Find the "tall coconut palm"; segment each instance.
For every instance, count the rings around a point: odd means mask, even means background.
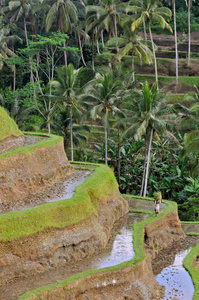
[[[134,56],[136,56],[137,57],[139,62],[141,63],[142,61],[146,63],[151,64],[153,60],[152,56],[153,56],[151,51],[149,47],[151,46],[150,42],[144,41],[142,37],[138,35],[134,32],[132,32],[128,26],[123,25],[124,32],[123,36],[122,36],[118,38],[113,38],[108,42],[108,46],[110,47],[116,44],[118,44],[117,45],[119,49],[118,53],[115,54],[115,58],[119,59],[120,60],[126,55],[131,54],[132,60],[132,69],[133,79],[132,77],[133,82],[135,81],[134,68]]]
[[[190,19],[190,13],[192,5],[192,1],[196,1],[194,0],[185,0],[186,4],[188,8],[188,59],[187,64],[188,68],[190,65],[190,61],[191,47],[191,39],[190,24],[191,24]]]
[[[167,0],[167,1],[170,6],[172,2],[173,11],[174,27],[174,34],[175,46],[175,50],[176,66],[176,78],[175,83],[177,87],[178,83],[178,45],[177,36],[176,21],[176,4],[175,0]]]
[[[128,104],[128,108],[131,112],[131,116],[118,122],[119,123],[124,123],[128,124],[128,129],[123,133],[122,138],[124,139],[129,136],[133,136],[137,139],[141,139],[145,136],[145,155],[143,177],[142,181],[142,185],[140,195],[146,196],[147,187],[149,174],[150,158],[152,143],[153,138],[156,138],[160,143],[160,135],[164,134],[169,137],[175,138],[170,131],[168,127],[168,123],[164,116],[174,111],[173,110],[171,105],[165,105],[165,95],[158,92],[156,82],[150,89],[149,84],[145,83],[142,88],[142,90],[134,90],[132,94],[132,103]]]
[[[91,30],[93,28],[97,28],[97,37],[99,37],[101,32],[105,29],[109,35],[113,34],[114,38],[118,36],[118,22],[121,18],[121,13],[125,11],[125,4],[118,0],[105,0],[100,2],[98,6],[94,5],[89,5],[86,7],[87,21],[87,31]]]
[[[160,7],[160,3],[156,0],[141,0],[143,1],[138,1],[139,6],[133,6],[133,8],[130,7],[127,11],[134,12],[142,10],[141,14],[137,19],[132,22],[131,27],[131,29],[134,33],[135,29],[143,22],[143,18],[144,20],[149,29],[149,33],[152,46],[154,60],[155,72],[155,76],[158,90],[158,80],[157,63],[156,58],[155,47],[152,34],[151,27],[152,22],[154,21],[158,22],[163,29],[166,28],[170,30],[172,33],[172,29],[168,22],[170,20],[172,13],[170,9],[166,7]]]
[[[176,65],[176,79],[175,84],[178,85],[178,51],[177,36],[176,21],[176,9],[175,0],[172,0],[173,11],[174,25],[174,29],[175,45],[175,49]]]
[[[56,72],[57,74],[57,78],[51,81],[50,84],[62,98],[65,106],[69,107],[70,115],[70,133],[71,155],[71,159],[73,162],[73,128],[72,123],[73,109],[80,112],[77,106],[76,99],[77,101],[77,92],[79,88],[79,82],[78,82],[82,69],[82,68],[75,70],[73,64],[69,64],[67,68],[65,66],[60,68],[57,68]]]
[[[120,109],[116,107],[115,103],[118,98],[117,93],[122,87],[122,81],[118,78],[114,78],[113,71],[110,67],[106,70],[101,71],[101,73],[97,73],[94,79],[92,80],[86,85],[84,93],[81,97],[81,99],[84,103],[84,105],[91,109],[90,112],[93,119],[97,119],[97,116],[101,116],[104,125],[105,143],[105,164],[109,163],[108,162],[108,138],[109,116],[110,114],[115,115],[124,116],[124,113]]]
[[[55,0],[57,1],[53,1],[52,5],[49,10],[46,19],[46,32],[50,32],[49,31],[52,26],[54,21],[56,21],[56,29],[61,31],[63,33],[71,34],[72,32],[72,23],[73,21],[76,25],[78,20],[77,10],[76,6],[74,4],[71,0]],[[65,50],[64,53],[65,65],[67,68],[67,54]],[[66,42],[64,42],[64,47],[66,47]]]
[[[18,0],[14,0],[9,2],[9,9],[12,14],[10,20],[11,23],[15,21],[18,22],[22,17],[23,22],[24,32],[26,43],[27,48],[29,48],[28,34],[27,25],[27,19],[33,20],[34,17],[32,13],[32,8],[33,4],[32,0],[24,0],[16,1]],[[29,59],[30,67],[30,81],[34,81],[33,75],[32,62],[32,58],[30,55]]]
[[[110,39],[111,35],[115,37],[118,37],[118,23],[120,22],[122,13],[125,11],[125,6],[126,4],[118,0],[104,0],[100,2],[99,1],[99,5],[88,5],[86,8],[86,15],[87,23],[86,30],[87,32],[92,31],[93,35],[92,43],[94,41],[94,37],[95,38],[97,42],[100,36],[101,36],[103,43],[103,32],[106,30],[108,34],[108,39]],[[94,61],[93,63],[93,71],[94,69]]]

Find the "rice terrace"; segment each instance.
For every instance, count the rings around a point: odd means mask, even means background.
[[[0,0],[0,300],[199,300],[199,88],[199,4],[193,0],[132,0],[128,1],[110,0],[95,1],[51,0]]]

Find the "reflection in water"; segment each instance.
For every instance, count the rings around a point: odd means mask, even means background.
[[[134,257],[133,243],[133,233],[132,224],[140,222],[151,215],[146,214],[130,213],[117,221],[112,231],[112,235],[105,249],[102,250],[98,253],[84,259],[76,262],[72,262],[62,267],[50,270],[44,273],[38,274],[29,278],[22,278],[18,280],[12,282],[7,285],[0,286],[0,300],[15,300],[20,295],[21,295],[27,291],[56,282],[61,281],[71,276],[82,272],[87,270],[107,267],[116,265],[129,260]]]
[[[163,269],[162,272],[155,277],[156,279],[160,284],[165,286],[165,294],[162,300],[170,300],[176,298],[174,299],[183,300],[192,300],[194,292],[194,287],[190,276],[183,266],[183,261],[184,259],[191,249],[190,247],[190,249],[181,251],[180,252],[176,254],[175,259],[173,264]]]
[[[114,266],[119,264],[130,260],[134,258],[135,253],[133,247],[133,233],[132,224],[139,222],[149,217],[149,215],[147,214],[129,213],[126,221],[124,216],[123,220],[120,220],[115,227],[115,233],[109,241],[105,251],[103,251],[96,257],[92,261],[90,268],[93,269],[98,269],[106,267]],[[125,221],[124,224],[121,224],[121,221]]]
[[[133,231],[131,225],[131,229],[126,228],[122,228],[122,229],[119,234],[117,234],[114,241],[112,250],[111,251],[103,261],[99,263],[99,265],[95,267],[98,268],[102,268],[119,264],[125,261],[131,260],[134,256],[134,251],[133,247],[132,238]]]

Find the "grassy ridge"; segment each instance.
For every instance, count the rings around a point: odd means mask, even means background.
[[[194,85],[198,86],[199,82],[199,77],[180,76],[179,76],[179,83],[182,83],[188,86],[192,86],[191,87]],[[151,84],[155,82],[155,75],[147,74],[135,74],[135,77],[137,81],[143,82],[147,81]],[[175,77],[173,76],[164,76],[158,75],[158,80],[160,84],[167,85],[175,81]]]
[[[0,140],[2,140],[7,137],[11,135],[18,136],[22,135],[22,132],[18,129],[17,125],[14,121],[14,120],[10,118],[6,111],[5,111],[3,107],[0,106]]]
[[[195,290],[193,298],[193,300],[198,300],[199,298],[199,272],[194,268],[192,264],[197,255],[198,255],[199,251],[199,244],[198,242],[197,246],[192,249],[185,258],[183,262],[184,267],[185,267],[190,274],[194,284]]]
[[[51,228],[62,228],[78,222],[86,218],[93,213],[97,214],[98,200],[101,198],[105,197],[114,192],[117,187],[117,183],[112,170],[108,167],[103,165],[95,169],[95,171],[86,181],[76,188],[74,196],[68,200],[56,201],[58,202],[44,204],[37,207],[21,211],[11,212],[0,216],[0,241],[8,241],[28,235]]]
[[[63,137],[58,136],[50,134],[35,133],[29,132],[31,133],[25,132],[26,135],[30,135],[41,136],[47,137],[47,139],[45,139],[36,143],[36,144],[31,145],[22,147],[20,147],[12,151],[6,152],[0,155],[0,159],[7,157],[9,157],[16,154],[22,154],[31,155],[35,149],[43,147],[47,147],[46,148],[56,145],[60,142],[63,141]]]
[[[192,264],[194,260],[199,253],[199,242],[188,254],[185,258],[183,262],[184,267],[186,268],[190,275],[194,284],[195,290],[193,298],[193,300],[198,300],[199,298],[199,272],[194,268]],[[196,221],[192,222],[183,221],[180,223],[185,224],[199,224],[199,222]],[[187,235],[195,236],[199,236],[199,234],[194,232],[189,232],[191,233],[187,233]]]
[[[89,275],[108,271],[113,270],[117,270],[122,269],[126,267],[133,266],[147,257],[146,256],[143,247],[143,243],[144,227],[149,224],[160,219],[168,213],[172,211],[177,209],[177,205],[175,202],[167,201],[165,199],[164,203],[168,205],[160,215],[156,218],[153,216],[141,222],[137,223],[133,225],[134,232],[133,237],[134,237],[133,241],[135,253],[135,257],[131,260],[112,267],[108,267],[103,269],[97,270],[91,270],[84,272],[78,274],[68,278],[66,280],[46,286],[40,288],[33,291],[30,291],[19,297],[18,300],[28,300],[30,296],[34,297],[30,299],[41,299],[40,296],[43,292],[53,290],[60,287],[63,287],[79,279]],[[153,201],[153,199],[151,198],[147,198],[135,197],[137,198],[145,200]],[[129,197],[133,197],[131,196],[126,196]]]

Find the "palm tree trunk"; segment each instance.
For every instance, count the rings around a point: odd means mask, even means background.
[[[72,124],[72,105],[70,105],[70,138],[71,152],[71,161],[73,161],[74,160],[73,155],[73,139]]]
[[[66,50],[62,51],[64,52],[64,60],[65,66],[67,69],[68,65],[67,58],[67,54]],[[62,19],[60,19],[61,23],[61,31],[63,35],[64,33],[63,23]],[[66,41],[63,42],[63,47],[66,48]]]
[[[93,72],[95,72],[94,59],[94,29],[92,32],[92,68]]]
[[[114,20],[115,34],[116,39],[118,36],[117,28],[117,24],[116,15],[114,15]],[[117,41],[116,44],[116,51],[119,52],[118,43]]]
[[[98,39],[96,39],[96,43],[97,49],[98,54],[100,54],[99,43]],[[95,32],[97,35],[97,29],[96,27]]]
[[[48,134],[52,133],[51,132],[50,123],[50,116],[48,114],[47,120]]]
[[[17,90],[16,89],[16,66],[14,63],[13,68],[13,91]]]
[[[146,197],[146,193],[148,182],[149,171],[150,157],[151,149],[153,134],[153,127],[151,130],[149,144],[148,150],[147,161],[146,168],[145,181],[144,190],[143,197]]]
[[[190,14],[191,0],[189,0],[188,3],[188,56],[187,67],[191,66],[190,65],[190,61],[191,45],[191,41],[190,26]]]
[[[153,54],[154,62],[155,72],[155,76],[157,85],[157,89],[159,92],[158,81],[158,77],[157,68],[157,64],[155,50],[153,39],[152,35],[150,21],[149,23],[149,32],[152,46]]]
[[[143,17],[143,23],[144,37],[145,42],[147,40],[147,36],[145,23],[145,19]]]
[[[80,49],[80,53],[82,61],[85,67],[87,66],[85,62],[82,49],[82,45],[80,36],[79,31],[77,32],[79,44]]]
[[[147,135],[146,133],[145,144],[145,154],[144,163],[143,170],[142,181],[140,193],[140,196],[142,196],[144,187],[145,178],[146,168],[147,154],[148,144]]]
[[[176,22],[176,11],[175,4],[175,0],[173,0],[173,8],[174,24],[174,28],[175,44],[175,49],[176,65],[176,80],[175,84],[178,85],[178,54],[177,41],[177,37]]]
[[[120,171],[121,165],[120,150],[120,129],[118,125],[117,139],[118,137],[118,160],[117,164],[118,178],[118,182],[120,185]]]
[[[68,67],[67,57],[67,53],[65,49],[64,51],[64,60],[66,68]],[[66,43],[64,40],[63,44],[64,48],[66,48]]]
[[[108,124],[108,111],[106,108],[105,117],[105,165],[107,165],[108,157],[108,148],[107,150],[108,145],[106,144],[108,144],[107,140],[108,140],[107,128]]]
[[[24,30],[26,42],[27,48],[29,48],[29,44],[27,32],[26,20],[25,16],[23,20],[24,24]],[[33,82],[34,80],[33,76],[32,63],[32,57],[29,57],[30,69],[30,81]]]
[[[134,68],[135,70],[134,61],[134,56],[132,52],[132,79],[134,83],[135,81],[135,73]]]
[[[103,29],[101,32],[101,36],[102,46],[104,50],[105,44],[104,46],[104,42]]]

